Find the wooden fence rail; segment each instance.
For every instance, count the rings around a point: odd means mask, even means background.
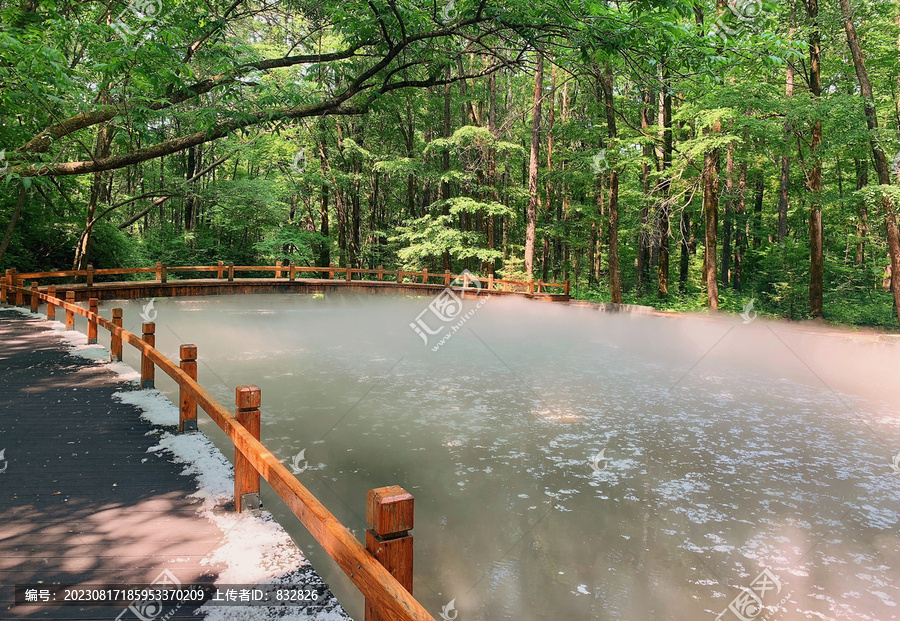
[[[122,344],[127,342],[142,355],[142,385],[152,386],[154,369],[158,368],[177,383],[180,393],[180,427],[188,429],[194,426],[184,424],[188,409],[199,407],[224,431],[235,447],[235,510],[254,504],[248,497],[255,490],[258,498],[258,483],[253,487],[253,477],[265,479],[272,488],[366,598],[366,621],[435,621],[412,595],[412,536],[407,533],[413,526],[412,497],[398,486],[372,489],[367,496],[367,547],[361,543],[259,440],[259,389],[254,386],[243,386],[236,389],[237,417],[221,404],[196,381],[196,346],[182,345],[181,364],[174,363],[155,348],[152,337],[154,324],[142,324],[143,338],[122,328],[122,309],[112,309],[110,320],[74,304],[71,300],[65,301],[21,284],[17,277],[10,283],[8,274],[3,290],[6,296],[14,292],[17,306],[22,306],[26,294],[47,304],[47,316],[52,319],[56,306],[66,311],[66,330],[74,328],[74,314],[84,316],[92,326],[100,326],[109,332],[111,357],[120,360]],[[93,300],[89,308],[97,309]]]
[[[326,267],[297,266],[293,263],[285,265],[278,261],[275,265],[237,265],[220,262],[216,265],[184,266],[169,266],[159,261],[155,267],[133,268],[114,268],[94,269],[90,265],[84,270],[50,271],[46,272],[16,273],[16,269],[6,270],[6,286],[19,286],[19,282],[26,280],[33,281],[55,278],[83,278],[87,286],[93,286],[95,276],[113,276],[120,275],[153,274],[156,280],[162,283],[167,282],[169,273],[214,272],[217,280],[233,281],[235,273],[246,272],[272,272],[274,279],[295,280],[299,274],[314,274],[332,281],[336,276],[344,281],[363,280],[363,276],[375,277],[380,281],[387,279],[402,283],[409,281],[413,283],[450,285],[455,282],[471,283],[486,290],[528,294],[556,295],[569,296],[569,282],[517,281],[477,276],[471,273],[453,274],[448,271],[439,272],[396,270],[385,270],[382,265],[375,269],[336,267],[332,264]],[[548,289],[555,289],[556,293],[550,293]]]

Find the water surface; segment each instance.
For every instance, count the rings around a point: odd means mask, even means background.
[[[289,468],[300,451],[298,479],[364,541],[366,490],[398,483],[416,496],[415,595],[437,619],[479,620],[575,619],[620,620],[741,618],[727,606],[746,589],[758,594],[762,570],[775,578],[756,611],[750,598],[733,606],[746,619],[900,619],[900,476],[891,465],[900,448],[899,346],[756,320],[616,315],[519,299],[465,300],[468,319],[436,352],[410,326],[434,298],[337,295],[252,295],[155,300],[158,348],[176,361],[179,343],[194,342],[200,350],[200,380],[225,406],[233,406],[235,385],[256,383],[262,390],[263,441]],[[360,595],[269,489],[262,500],[294,536],[350,613],[362,620]],[[142,300],[101,304],[125,307],[126,328],[139,333]],[[233,448],[201,412],[201,426],[230,457]],[[441,321],[426,312],[426,324],[434,329]],[[176,394],[167,377],[159,387]]]

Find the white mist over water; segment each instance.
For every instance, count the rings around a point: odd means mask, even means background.
[[[398,483],[416,496],[415,595],[437,619],[452,599],[459,619],[714,619],[766,566],[781,581],[781,592],[762,598],[775,619],[900,619],[900,477],[890,465],[900,450],[900,395],[897,386],[900,346],[758,321],[748,324],[732,318],[629,316],[517,299],[491,298],[436,353],[408,326],[434,298],[371,296],[253,295],[155,300],[158,349],[176,361],[181,342],[198,345],[200,382],[229,408],[238,384],[257,384],[262,390],[262,441],[287,465],[304,449],[299,480],[363,541],[366,491]],[[350,613],[362,620],[361,597],[269,489],[262,500],[293,535]],[[100,308],[125,307],[125,328],[139,334],[142,300],[104,302]],[[201,411],[201,426],[230,458],[234,449]],[[177,399],[173,384],[157,370],[158,386]],[[134,350],[126,346],[126,359],[136,366]],[[464,313],[478,303],[466,299]]]

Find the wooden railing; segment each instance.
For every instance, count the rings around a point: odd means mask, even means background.
[[[37,281],[55,278],[82,278],[86,286],[93,286],[96,276],[108,276],[146,274],[153,274],[156,281],[167,283],[169,273],[214,272],[216,279],[232,283],[235,279],[235,274],[241,272],[272,272],[275,279],[295,280],[305,274],[316,274],[321,279],[333,280],[337,277],[348,282],[368,280],[404,282],[450,286],[455,282],[463,282],[466,287],[478,281],[478,289],[488,292],[506,292],[530,295],[569,295],[569,282],[518,281],[494,278],[493,275],[479,277],[467,272],[460,274],[453,274],[448,270],[441,272],[394,270],[385,270],[382,265],[375,269],[336,267],[332,264],[327,267],[311,267],[297,266],[292,262],[286,265],[279,261],[272,265],[240,266],[219,261],[215,266],[169,266],[159,261],[155,267],[95,269],[90,265],[84,270],[76,270],[18,273],[13,269],[6,271],[7,284],[14,285],[23,281]],[[557,291],[551,294],[550,289]]]
[[[232,414],[198,383],[196,371],[197,347],[190,344],[181,345],[181,364],[175,364],[155,348],[155,323],[142,323],[142,338],[122,328],[123,309],[113,308],[110,320],[98,315],[96,298],[91,298],[87,310],[74,304],[74,291],[67,291],[67,301],[55,297],[55,287],[49,287],[47,293],[40,292],[34,282],[31,288],[3,283],[0,293],[4,301],[12,295],[17,306],[23,306],[25,296],[29,296],[31,312],[38,312],[40,302],[45,303],[47,320],[55,319],[57,306],[65,311],[66,330],[73,330],[76,313],[88,319],[88,340],[96,343],[98,326],[109,331],[111,359],[121,361],[123,342],[133,346],[141,354],[141,387],[154,387],[156,367],[178,384],[180,395],[179,431],[196,429],[196,410],[198,406],[227,434],[235,448],[235,511],[259,507],[259,478],[266,480],[288,507],[363,594],[366,600],[366,621],[410,620],[435,621],[412,595],[413,540],[409,532],[413,526],[414,498],[398,485],[370,490],[366,499],[367,530],[365,547],[314,497],[260,441],[260,389],[254,385],[236,387],[236,415]]]

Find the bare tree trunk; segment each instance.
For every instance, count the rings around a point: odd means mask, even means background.
[[[853,60],[862,95],[865,101],[864,109],[876,171],[880,185],[892,185],[890,168],[885,154],[875,137],[878,126],[877,113],[875,107],[873,91],[865,63],[865,59],[855,29],[849,0],[840,0],[846,35]],[[894,308],[900,323],[900,237],[894,203],[887,193],[882,193],[882,209],[885,221],[888,245],[891,262],[891,286],[894,297]]]
[[[541,109],[541,102],[543,94],[543,78],[544,60],[541,54],[537,53],[537,62],[533,103],[531,146],[528,173],[528,183],[529,197],[526,215],[526,235],[524,264],[527,280],[533,280],[533,273],[538,195],[538,162],[540,143]]]

